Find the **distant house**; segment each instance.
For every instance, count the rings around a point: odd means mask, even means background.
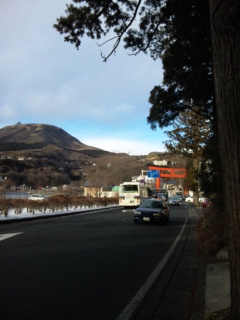
[[[83,186],[84,188],[84,196],[89,197],[95,197],[93,198],[100,197],[106,197],[110,198],[113,197],[117,197],[119,193],[119,186],[101,186],[102,179],[96,179],[95,183],[91,183],[88,179],[84,184]]]
[[[93,181],[86,180],[84,184],[83,183],[84,191],[84,196],[89,197],[100,197],[101,195],[101,181],[100,179],[96,179],[96,181],[92,182]]]
[[[19,162],[20,161],[24,161],[25,158],[23,157],[18,157]]]

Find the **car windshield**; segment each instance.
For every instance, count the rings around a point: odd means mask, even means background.
[[[157,201],[146,199],[148,200],[144,200],[141,204],[140,207],[147,208],[162,208],[163,206],[163,205],[161,201]]]

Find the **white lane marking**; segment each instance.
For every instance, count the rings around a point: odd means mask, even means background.
[[[145,296],[150,288],[156,280],[158,276],[167,262],[175,248],[180,240],[183,233],[185,229],[188,218],[187,216],[184,223],[184,224],[178,236],[168,251],[160,262],[149,277],[145,283],[140,289],[130,302],[116,320],[129,320],[134,312]]]
[[[121,219],[123,221],[124,220],[131,219],[133,217],[129,217]]]
[[[22,232],[18,233],[4,234],[0,235],[0,241],[2,241],[6,239],[14,236],[23,233]]]

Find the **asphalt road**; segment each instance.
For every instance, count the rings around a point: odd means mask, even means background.
[[[48,320],[52,319],[85,320],[115,320],[119,316],[139,290],[146,282],[149,276],[166,254],[181,230],[187,215],[187,210],[184,205],[179,207],[171,207],[169,223],[162,225],[148,224],[133,224],[132,210],[113,209],[104,211],[59,218],[0,226],[0,235],[17,234],[0,241],[0,293],[1,301],[0,320]]]

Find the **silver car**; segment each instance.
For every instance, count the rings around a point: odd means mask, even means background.
[[[170,197],[168,202],[169,206],[179,206],[180,204],[180,200],[178,196],[174,196]]]
[[[47,197],[45,195],[39,194],[31,194],[28,199],[29,200],[38,201],[42,201],[47,200]]]

